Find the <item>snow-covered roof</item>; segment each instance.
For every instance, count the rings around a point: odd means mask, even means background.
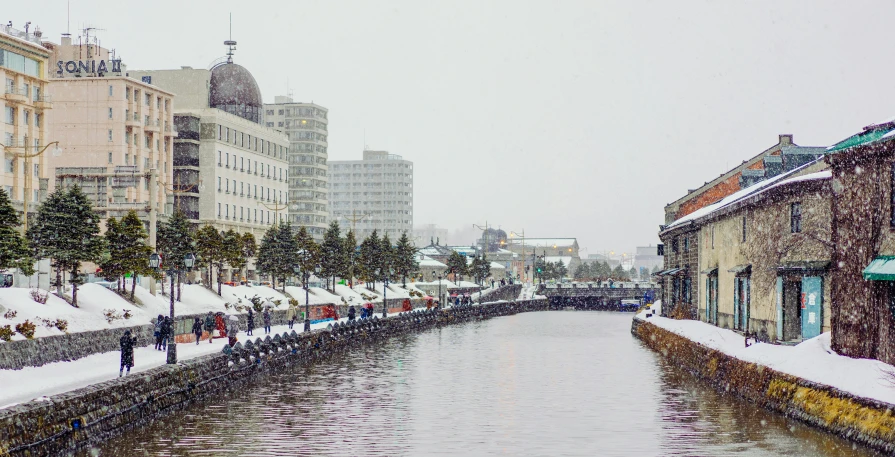
[[[506,266],[500,263],[496,262],[491,262],[490,264],[490,268],[493,269],[506,269]]]
[[[545,247],[560,246],[574,246],[577,242],[577,238],[524,238],[524,244],[527,246],[534,246],[536,247],[541,246]],[[523,238],[511,238],[507,240],[513,244],[521,245],[523,242]]]
[[[793,170],[759,182],[748,187],[740,190],[724,198],[717,202],[699,209],[669,224],[664,230],[668,230],[696,220],[709,215],[730,205],[749,197],[755,196],[765,191],[797,182],[828,179],[832,176],[831,171],[827,170],[803,175],[792,176],[818,161],[814,161]]]
[[[446,268],[447,266],[441,262],[424,255],[417,255],[417,261],[419,266],[423,267]]]

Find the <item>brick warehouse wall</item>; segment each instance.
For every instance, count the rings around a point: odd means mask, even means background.
[[[659,235],[665,247],[664,269],[681,268],[686,268],[686,275],[677,276],[681,281],[686,278],[690,278],[690,301],[679,308],[681,312],[686,313],[684,317],[696,319],[697,315],[697,301],[702,289],[699,284],[699,254],[700,240],[698,228],[693,228],[689,226],[685,226]],[[674,303],[672,297],[673,289],[672,282],[674,278],[670,276],[663,276],[661,282],[663,303]],[[662,313],[670,315],[676,311],[670,307],[663,307]],[[687,239],[689,244],[687,250],[683,239]],[[677,251],[673,250],[675,242],[677,243]]]
[[[300,368],[325,360],[334,354],[397,335],[455,323],[547,309],[547,300],[531,300],[512,303],[493,303],[437,311],[433,310],[402,314],[388,319],[362,322],[354,326],[342,326],[334,330],[318,330],[302,334],[290,333],[236,344],[230,354],[223,353],[186,360],[176,365],[160,367],[51,397],[45,401],[34,401],[0,410],[0,456],[26,456],[56,454],[106,439],[128,429],[179,410],[200,399],[274,370]]]

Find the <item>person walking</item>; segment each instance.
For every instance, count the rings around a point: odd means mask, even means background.
[[[161,331],[162,346],[162,350],[167,350],[168,341],[173,335],[172,321],[169,316],[165,316],[163,319]],[[174,344],[172,340],[171,344]]]
[[[162,342],[162,329],[164,318],[160,313],[156,319],[154,328],[155,346],[155,350],[161,350]]]
[[[214,329],[215,327],[215,323],[213,315],[211,311],[209,311],[206,316],[204,320],[204,329],[208,334],[210,345],[212,342]]]
[[[131,368],[134,364],[134,346],[136,342],[136,337],[131,337],[131,330],[126,330],[120,340],[121,359],[120,364],[119,377],[123,376],[125,367],[127,368],[127,374],[129,374]]]
[[[265,308],[262,314],[264,325],[265,334],[269,334],[271,330],[271,313],[269,308]]]
[[[199,317],[194,319],[194,323],[192,327],[192,331],[195,336],[196,340],[196,345],[198,345],[201,339],[203,331],[203,324]]]
[[[248,309],[247,322],[247,331],[246,329],[247,336],[252,336],[253,334],[254,322],[254,313],[252,308],[251,307]]]
[[[228,326],[227,330],[228,342],[231,347],[235,345],[237,341],[237,335],[239,331],[239,320],[237,316],[231,315],[228,319]]]
[[[354,321],[356,316],[356,311],[353,305],[349,307],[348,312],[348,321]]]
[[[292,330],[297,313],[296,306],[291,299],[287,311],[288,328]]]

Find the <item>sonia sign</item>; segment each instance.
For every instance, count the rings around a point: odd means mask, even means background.
[[[114,60],[99,60],[77,61],[57,61],[57,74],[61,75],[65,73],[121,73],[121,59]]]

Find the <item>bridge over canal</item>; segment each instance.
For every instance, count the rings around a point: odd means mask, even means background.
[[[561,284],[540,284],[537,294],[547,296],[551,308],[558,309],[570,307],[577,309],[602,310],[623,310],[622,300],[638,300],[642,303],[650,302],[660,296],[660,291],[657,285],[648,285],[644,287],[639,284],[622,283],[614,287],[606,287],[602,284],[596,283],[573,282]]]

